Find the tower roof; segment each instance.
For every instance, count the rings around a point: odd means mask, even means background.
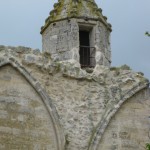
[[[54,22],[71,18],[82,18],[88,20],[99,20],[101,21],[111,29],[111,25],[108,23],[107,22],[107,17],[103,16],[102,13],[102,9],[98,7],[94,0],[59,0],[57,1],[59,2],[54,4],[54,8],[50,13],[49,17],[45,20],[45,24],[41,29],[41,33],[45,32],[44,31],[49,25],[50,24]]]

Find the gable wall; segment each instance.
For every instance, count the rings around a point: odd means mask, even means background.
[[[41,84],[45,92],[50,98],[46,106],[54,105],[58,114],[61,125],[64,132],[66,141],[65,150],[88,150],[91,143],[91,150],[97,150],[96,148],[107,145],[106,141],[101,140],[93,135],[104,137],[105,139],[105,128],[101,128],[101,125],[107,126],[107,124],[117,109],[121,106],[120,110],[129,110],[128,106],[123,109],[125,103],[122,105],[128,98],[127,104],[131,101],[130,97],[143,89],[148,87],[148,82],[140,73],[136,73],[129,69],[129,67],[125,66],[118,68],[108,68],[100,65],[93,73],[89,73],[69,63],[58,63],[52,62],[47,54],[38,52],[32,49],[28,51],[24,48],[14,48],[8,49],[8,47],[2,47],[0,55],[0,66],[8,61],[15,67],[20,66],[20,73],[26,70],[27,76],[33,76],[35,82],[31,85],[36,89],[34,85]],[[38,121],[40,116],[45,116],[45,119],[40,126],[45,129],[46,120],[48,120],[48,125],[47,135],[39,138],[42,142],[43,138],[46,146],[47,141],[52,144],[53,147],[58,146],[56,135],[58,135],[52,130],[54,130],[50,116],[47,116],[47,112],[38,93],[42,93],[44,98],[43,90],[39,89],[35,91],[22,75],[9,66],[0,68],[0,89],[1,93],[5,91],[5,99],[1,98],[3,102],[7,102],[7,98],[14,90],[14,97],[17,97],[16,101],[17,107],[20,106],[24,109],[24,107],[32,112],[37,106],[31,105],[32,99],[41,106],[40,112],[33,112]],[[139,104],[139,98],[133,105],[141,105],[140,106],[141,114],[147,115],[149,110],[146,106],[149,101],[143,101],[143,105]],[[15,109],[15,113],[17,114],[14,118],[17,120],[18,109]],[[128,115],[122,115],[126,121],[128,119]],[[116,126],[120,123],[120,128],[123,124],[118,120]],[[64,146],[63,145],[56,149],[63,150]],[[143,135],[143,143],[147,140]],[[111,136],[106,129],[106,135],[108,132],[108,136]],[[7,149],[3,145],[0,146],[4,149]],[[30,96],[26,100],[24,96]],[[145,97],[143,96],[137,96],[137,98]],[[147,121],[143,123],[147,126]],[[21,141],[16,141],[16,146],[17,144]],[[30,102],[24,104],[24,102],[28,101]],[[2,116],[6,114],[1,112]],[[39,124],[33,121],[33,124]],[[134,118],[133,114],[130,119]],[[37,143],[33,142],[32,146]],[[138,125],[138,121],[134,123]],[[141,131],[138,127],[137,131]],[[146,131],[142,131],[144,135]],[[140,116],[140,121],[143,119]],[[117,130],[118,134],[121,131]],[[20,105],[20,98],[22,102]],[[111,126],[110,130],[114,128]],[[36,130],[39,134],[38,128]],[[110,141],[110,148],[112,146]],[[115,114],[119,114],[119,110],[118,112]],[[0,124],[3,128],[3,124]],[[28,126],[24,127],[28,129]],[[14,135],[10,135],[11,138]],[[102,142],[102,145],[98,144]],[[32,150],[34,148],[28,148]],[[16,105],[13,106],[16,108]],[[95,143],[96,149],[94,146]]]

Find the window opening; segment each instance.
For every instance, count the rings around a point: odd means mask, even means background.
[[[95,61],[95,49],[94,47],[90,47],[90,32],[88,31],[84,31],[80,30],[79,32],[80,48],[79,52],[80,58],[80,63],[82,68],[85,67],[94,67],[95,65],[93,62],[94,59]]]

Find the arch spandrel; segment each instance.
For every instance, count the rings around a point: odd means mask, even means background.
[[[64,150],[64,139],[59,122],[57,115],[55,112],[55,108],[52,108],[51,105],[48,106],[49,103],[47,99],[46,93],[38,86],[39,89],[37,89],[36,84],[34,85],[35,80],[31,76],[30,80],[27,72],[13,62],[7,62],[9,63],[4,62],[4,65],[0,65],[0,136],[0,149],[11,150],[12,148],[17,149],[42,150],[40,149],[51,150]],[[29,81],[32,81],[31,85]],[[44,98],[45,95],[45,100]]]
[[[150,139],[150,121],[149,117],[150,111],[150,96],[149,89],[145,89],[140,91],[135,95],[130,98],[122,104],[120,108],[110,121],[101,139],[97,145],[96,150],[113,150],[111,149],[118,150],[140,150],[145,149],[145,143],[148,143]]]

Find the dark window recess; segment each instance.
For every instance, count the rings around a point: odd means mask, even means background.
[[[95,60],[95,49],[94,47],[90,47],[89,32],[87,31],[81,31],[79,32],[80,46],[80,52],[79,50],[80,57],[80,61],[81,67],[94,67],[94,63],[91,62],[94,60]]]

